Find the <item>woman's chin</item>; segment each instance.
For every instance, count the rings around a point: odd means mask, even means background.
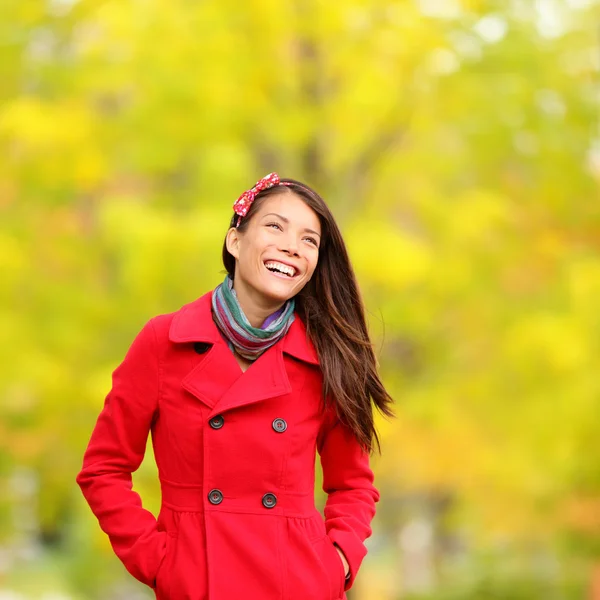
[[[296,288],[283,281],[281,284],[275,283],[271,283],[259,290],[265,298],[273,302],[282,304],[294,296],[296,292]]]

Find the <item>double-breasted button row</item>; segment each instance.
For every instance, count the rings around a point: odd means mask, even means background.
[[[208,494],[208,499],[211,504],[216,505],[220,504],[223,500],[223,496],[222,492],[218,489],[212,489]],[[265,508],[273,508],[277,503],[277,498],[275,494],[271,493],[266,493],[262,498],[262,503]]]
[[[276,432],[281,433],[285,432],[287,428],[287,423],[284,419],[280,418],[275,418],[272,423],[272,427]],[[223,427],[225,422],[223,416],[219,414],[213,417],[209,420],[209,424],[211,428],[215,429],[219,429]]]

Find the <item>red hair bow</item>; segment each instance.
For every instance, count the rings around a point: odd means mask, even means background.
[[[277,185],[281,183],[278,173],[272,172],[261,179],[249,190],[244,192],[236,201],[233,206],[234,211],[238,216],[236,227],[240,225],[241,218],[246,216],[257,194],[261,191]],[[285,182],[283,185],[287,185]]]

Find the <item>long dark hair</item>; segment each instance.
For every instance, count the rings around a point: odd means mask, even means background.
[[[375,443],[381,453],[380,441],[374,423],[372,403],[387,417],[394,416],[391,406],[393,401],[379,377],[377,362],[367,328],[364,307],[354,272],[341,233],[331,212],[322,198],[307,185],[296,180],[287,178],[279,180],[289,185],[277,185],[262,191],[257,195],[246,216],[242,219],[238,228],[243,233],[265,198],[276,194],[295,193],[318,215],[321,223],[322,233],[317,266],[311,279],[296,297],[296,310],[305,324],[309,338],[316,348],[323,377],[323,395],[326,407],[333,397],[337,415],[351,430],[362,447],[369,453],[373,452]],[[235,271],[235,260],[224,243],[222,253],[223,263],[229,275],[233,278]],[[234,226],[238,217],[234,213],[229,227]]]

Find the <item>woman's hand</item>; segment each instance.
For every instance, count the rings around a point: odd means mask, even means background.
[[[347,561],[345,556],[339,547],[335,544],[334,545],[334,546],[338,553],[343,563],[344,567],[345,576],[347,576],[349,572],[349,564]]]

